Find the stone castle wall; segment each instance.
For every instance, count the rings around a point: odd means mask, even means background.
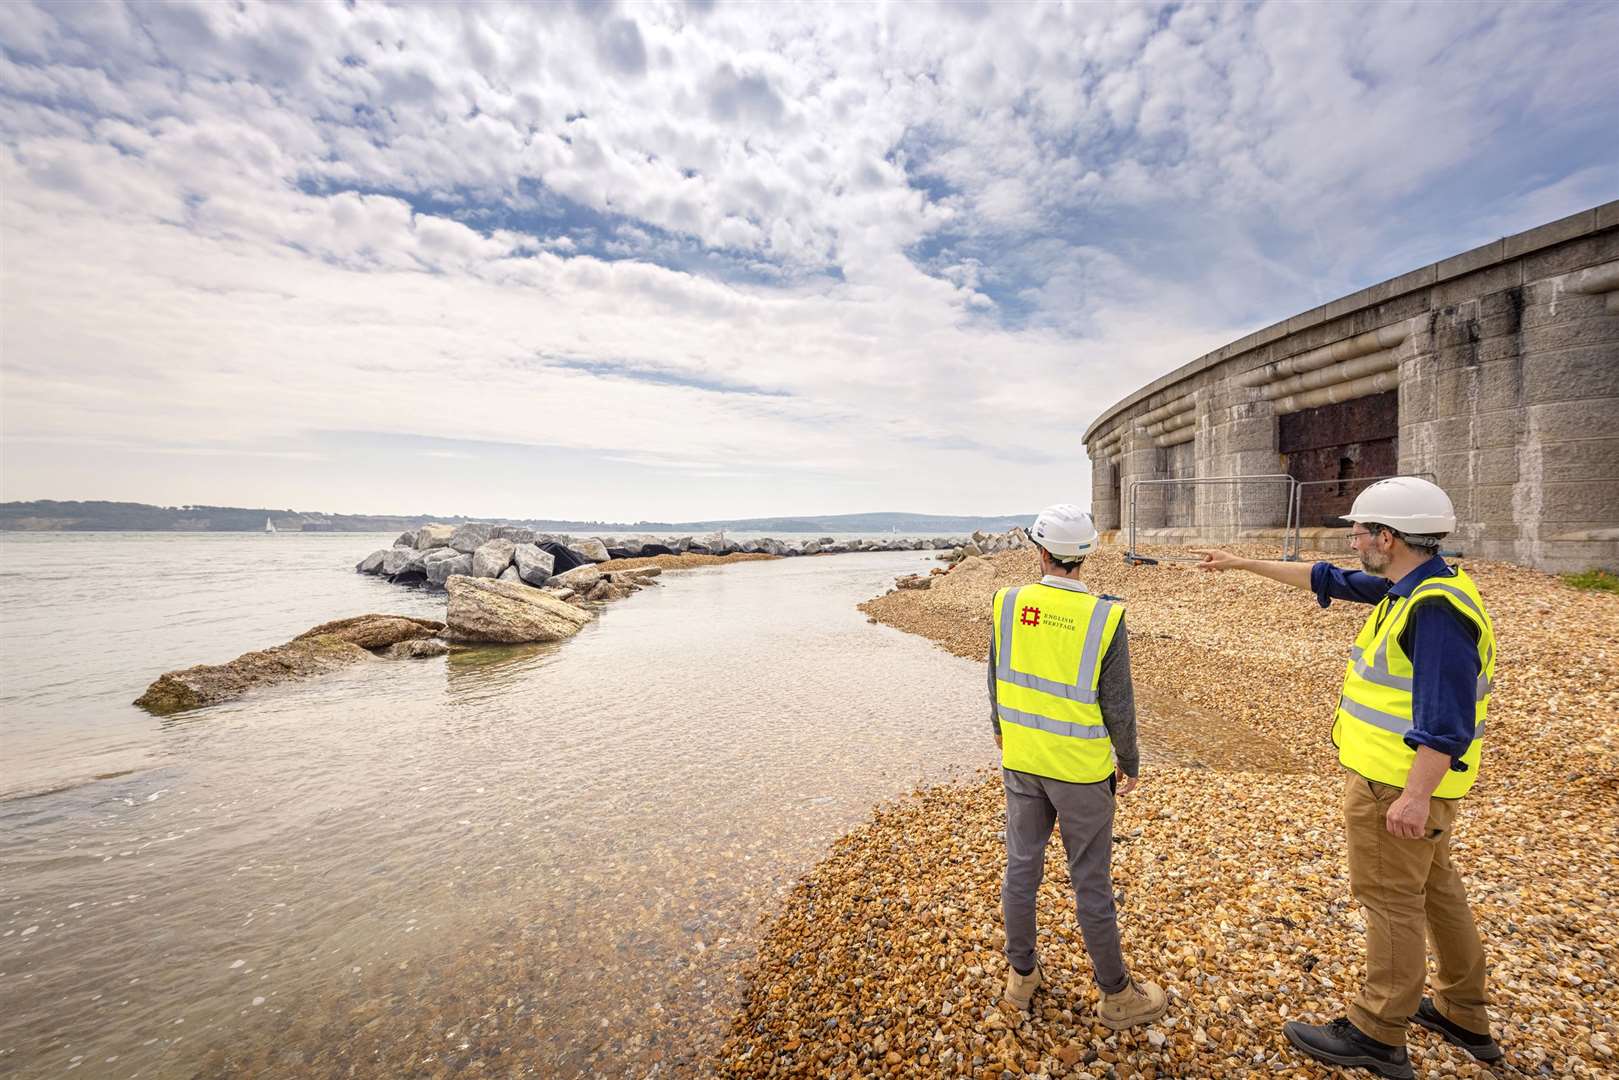
[[[1399,472],[1431,475],[1454,499],[1460,524],[1451,544],[1468,554],[1561,571],[1619,565],[1619,201],[1495,242],[1371,287],[1249,335],[1156,380],[1103,412],[1084,435],[1093,470],[1093,511],[1100,529],[1129,527],[1131,484],[1139,480],[1294,473],[1314,480],[1337,461],[1344,481],[1308,489],[1312,506],[1337,506],[1355,490],[1354,481],[1395,458]],[[1137,487],[1134,521],[1138,531],[1170,529],[1215,541],[1281,527],[1289,520],[1285,483]],[[1279,417],[1286,414],[1293,439],[1311,443],[1310,451],[1285,454],[1278,443]],[[1397,393],[1397,416],[1372,416],[1368,399]]]

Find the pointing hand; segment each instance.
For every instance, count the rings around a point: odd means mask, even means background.
[[[1197,550],[1193,549],[1192,554],[1202,556],[1202,561],[1196,565],[1199,570],[1209,572],[1217,572],[1240,569],[1245,561],[1241,558],[1224,551],[1216,550]]]

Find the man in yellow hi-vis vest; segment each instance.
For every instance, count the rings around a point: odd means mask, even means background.
[[[1323,607],[1336,598],[1375,605],[1350,650],[1332,736],[1347,772],[1344,805],[1351,890],[1366,912],[1367,982],[1344,1016],[1326,1026],[1288,1022],[1283,1031],[1295,1046],[1321,1061],[1366,1068],[1395,1080],[1414,1076],[1406,1048],[1407,1025],[1414,1020],[1486,1063],[1504,1056],[1490,1034],[1484,952],[1459,874],[1450,860],[1450,838],[1460,801],[1478,777],[1496,654],[1494,627],[1472,579],[1437,555],[1440,539],[1456,528],[1452,502],[1438,486],[1416,477],[1397,477],[1369,485],[1351,507],[1349,541],[1365,572],[1344,571],[1326,562],[1306,564],[1242,559],[1223,552],[1203,552],[1205,570],[1242,569],[1314,592]],[[1438,961],[1432,998],[1423,996],[1428,941]]]
[[[1089,516],[1077,507],[1063,503],[1043,510],[1030,530],[1044,575],[1039,583],[999,590],[993,604],[989,675],[992,721],[1001,750],[1006,801],[1008,863],[1001,892],[1009,969],[1004,998],[1025,1011],[1046,976],[1036,954],[1036,895],[1043,875],[1044,855],[1054,824],[1060,824],[1081,931],[1101,994],[1097,1017],[1115,1030],[1149,1022],[1164,1014],[1168,1001],[1161,987],[1131,977],[1122,957],[1110,871],[1115,786],[1121,795],[1133,790],[1140,772],[1123,606],[1114,598],[1093,596],[1078,578],[1084,555],[1094,548],[1098,536]]]

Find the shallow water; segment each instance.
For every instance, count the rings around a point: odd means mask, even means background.
[[[981,668],[889,628],[869,624],[853,605],[929,563],[926,553],[863,554],[740,564],[667,574],[560,646],[483,650],[424,661],[379,661],[306,683],[260,690],[239,701],[158,721],[127,704],[161,671],[276,643],[328,618],[374,610],[439,615],[443,599],[352,574],[352,563],[392,537],[60,535],[0,539],[0,744],[5,790],[49,792],[0,801],[0,1071],[43,1077],[76,1067],[82,1076],[449,1075],[475,1066],[504,1075],[663,1075],[682,1071],[722,1033],[736,995],[735,973],[780,893],[878,800],[995,761],[986,726]]]

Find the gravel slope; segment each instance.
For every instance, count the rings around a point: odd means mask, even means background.
[[[1095,990],[1073,920],[1060,848],[1054,843],[1039,901],[1043,958],[1054,980],[1027,1021],[996,1006],[1002,977],[998,888],[1004,858],[999,777],[914,792],[844,838],[789,897],[751,969],[745,1002],[712,1069],[723,1076],[983,1075],[1240,1077],[1333,1075],[1292,1051],[1278,1031],[1284,1019],[1330,1020],[1360,981],[1362,916],[1349,895],[1337,806],[1343,777],[1329,741],[1330,718],[1348,646],[1365,611],[1341,603],[1321,612],[1308,595],[1247,575],[1203,575],[1180,563],[1126,569],[1116,551],[1101,551],[1086,569],[1090,587],[1126,598],[1137,686],[1148,704],[1141,728],[1149,762],[1196,760],[1201,767],[1149,765],[1141,790],[1119,804],[1115,869],[1126,954],[1139,973],[1171,991],[1171,1013],[1151,1028],[1116,1034],[1092,1022]],[[1497,1037],[1509,1054],[1502,1075],[1601,1077],[1619,1074],[1619,992],[1608,972],[1619,960],[1612,924],[1619,919],[1619,597],[1570,589],[1551,576],[1503,564],[1468,562],[1495,620],[1501,651],[1483,778],[1467,801],[1454,845],[1491,958]],[[873,619],[928,637],[961,656],[985,656],[989,599],[998,585],[1034,580],[1031,555],[1017,551],[966,564],[924,591],[895,592],[861,606]],[[1412,1052],[1425,1076],[1492,1076],[1462,1053],[1413,1027]]]

